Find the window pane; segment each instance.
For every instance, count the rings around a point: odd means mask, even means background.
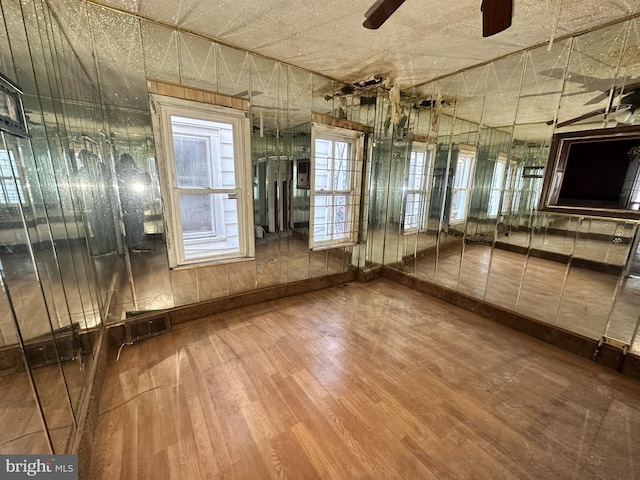
[[[177,186],[183,188],[212,187],[211,177],[212,167],[208,150],[208,139],[191,136],[174,135],[174,149],[176,168]]]
[[[0,150],[0,173],[2,177],[9,178],[12,176],[11,166],[9,161],[9,157],[6,150]],[[15,164],[14,163],[12,158],[11,164]]]
[[[406,206],[404,224],[404,229],[411,228],[418,228],[420,224],[421,218],[421,207],[423,200],[424,194],[420,193],[408,193],[406,199]]]
[[[178,188],[236,188],[235,154],[234,145],[233,125],[229,123],[217,122],[191,118],[171,116],[177,179]]]
[[[500,190],[492,190],[490,193],[488,212],[488,216],[493,217],[497,216],[498,212],[498,208],[500,200]]]
[[[330,140],[316,139],[314,178],[315,190],[329,190],[330,188],[329,184],[330,164],[331,163],[330,159],[332,143]]]
[[[314,197],[314,231],[313,233],[315,241],[320,242],[330,239],[331,205],[331,196],[329,195],[316,194]]]
[[[505,164],[501,162],[497,162],[495,166],[492,182],[492,189],[502,189],[502,185],[504,178],[504,172]]]
[[[419,190],[423,188],[424,177],[425,173],[425,154],[422,152],[411,152],[408,183],[407,188],[410,190]]]
[[[24,202],[24,196],[20,177],[13,153],[6,150],[0,150],[0,172],[2,185],[0,187],[0,204],[16,204]],[[15,173],[15,182],[13,177]]]
[[[349,218],[348,214],[347,195],[336,195],[334,198],[334,219],[333,238],[343,238],[350,230],[347,223]]]
[[[458,159],[457,162],[455,175],[454,182],[454,188],[463,188],[464,183],[465,161],[462,159]]]
[[[452,221],[464,219],[464,212],[466,200],[466,190],[457,190],[459,191],[454,191],[451,211],[451,215],[450,217]]]
[[[216,236],[216,231],[215,216],[216,210],[213,195],[180,194],[180,209],[183,235],[185,239],[197,236]]]
[[[496,217],[498,213],[498,209],[503,185],[506,162],[502,161],[495,162],[495,165],[492,180],[488,208],[488,217]]]
[[[318,242],[348,238],[351,231],[350,218],[350,212],[351,206],[349,203],[350,195],[326,195],[316,194],[314,198],[314,240]]]
[[[224,254],[239,252],[239,223],[237,199],[231,197],[227,194],[180,194],[179,198],[184,247],[185,260],[190,260]]]
[[[349,167],[350,165],[350,160],[351,144],[344,142],[335,142],[333,165],[334,172],[333,179],[333,190],[348,190],[350,187],[349,183],[350,175]]]

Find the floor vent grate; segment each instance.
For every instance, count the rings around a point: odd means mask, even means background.
[[[166,333],[170,331],[170,327],[168,315],[164,314],[159,314],[161,315],[149,316],[145,315],[140,318],[132,317],[128,319],[125,324],[126,336],[126,342],[130,344],[158,335]]]

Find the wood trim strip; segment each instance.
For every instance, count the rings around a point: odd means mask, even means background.
[[[312,122],[334,127],[342,128],[355,131],[371,134],[374,132],[373,127],[362,124],[345,119],[338,118],[325,114],[318,113],[314,112],[312,115]]]
[[[210,300],[171,308],[163,311],[155,311],[138,315],[132,318],[139,320],[156,317],[164,312],[169,318],[170,329],[174,329],[178,325],[242,307],[276,299],[315,291],[357,280],[358,274],[356,270],[350,270],[346,272],[303,280],[285,284],[281,284]],[[106,324],[110,345],[117,345],[126,340],[125,324],[127,320],[119,322]]]
[[[169,83],[151,79],[147,79],[147,88],[150,93],[199,102],[213,105],[222,106],[235,109],[248,111],[250,107],[250,103],[247,99],[225,95],[211,91],[197,89],[177,84]]]

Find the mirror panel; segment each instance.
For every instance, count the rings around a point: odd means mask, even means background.
[[[610,89],[613,88],[626,35],[629,26],[627,21],[575,37],[572,42],[570,55],[565,75],[559,70],[549,74],[565,79],[563,90],[557,117],[559,128],[566,126],[569,130],[615,126],[608,123],[608,116],[611,108],[609,94]]]
[[[435,282],[452,289],[457,289],[460,275],[460,271],[465,245],[465,231],[466,231],[476,169],[478,152],[476,145],[478,140],[478,133],[477,124],[460,120],[455,120],[450,149],[448,153],[447,187],[445,193],[445,198],[441,199],[444,204],[444,212],[442,218],[442,234],[439,239],[438,250],[438,259]]]
[[[217,78],[217,87],[216,92],[236,97],[247,97],[246,93],[252,86],[251,69],[252,55],[246,52],[217,44],[217,59],[218,63]],[[280,79],[277,79],[275,84],[280,86]]]
[[[548,141],[553,133],[553,124],[558,114],[558,108],[565,80],[566,68],[573,41],[569,40],[554,41],[550,48],[546,45],[523,53],[525,60],[521,91],[518,100],[518,105],[515,128],[527,127],[529,140]],[[522,136],[514,135],[515,139],[523,140]]]
[[[445,99],[443,111],[453,109],[454,118],[450,130],[450,145],[447,152],[446,187],[442,192],[444,196],[440,201],[443,208],[441,212],[442,223],[441,232],[438,242],[438,260],[435,281],[449,288],[457,289],[460,276],[460,270],[465,248],[465,233],[469,220],[478,162],[479,127],[483,114],[487,84],[487,68],[481,68],[469,71],[458,74],[456,79],[442,83],[441,97]]]
[[[639,324],[640,316],[640,283],[638,279],[640,272],[640,258],[638,254],[638,225],[627,222],[617,222],[612,242],[616,244],[619,248],[628,251],[628,258],[620,265],[618,255],[621,251],[616,248],[611,258],[616,266],[617,282],[615,297],[608,319],[605,336],[627,345],[631,345]]]
[[[209,40],[182,32],[178,32],[177,36],[180,80],[183,85],[210,91],[218,91],[218,86],[217,82],[218,76],[217,70],[218,66],[217,58],[218,54],[217,45]]]
[[[256,226],[256,272],[259,286],[271,286],[279,283],[282,275],[281,248],[287,249],[291,217],[291,198],[293,162],[289,154],[290,146],[285,135],[288,126],[287,109],[287,80],[282,65],[257,58],[252,58],[251,87],[250,93],[254,107],[252,111],[253,122],[252,157],[254,172],[254,222]],[[283,237],[281,232],[288,232]],[[286,269],[284,273],[286,279]]]
[[[604,334],[616,293],[618,278],[623,273],[630,242],[625,246],[613,242],[618,228],[617,222],[595,219],[577,219],[575,241],[569,270],[563,293],[558,319],[558,325],[591,338],[598,339]],[[624,252],[622,263],[611,250],[610,246],[621,246]],[[591,261],[594,256],[605,261]]]
[[[3,454],[35,454],[47,452],[51,452],[50,440],[44,427],[38,402],[34,389],[29,369],[25,362],[18,339],[14,315],[7,294],[7,289],[4,283],[4,267],[0,264],[0,283],[2,290],[0,297],[0,340],[4,347],[0,356],[0,389],[3,393],[0,397],[0,415],[3,427],[0,431],[0,442]]]
[[[175,30],[161,26],[151,22],[141,21],[140,26],[144,59],[144,67],[146,71],[147,78],[156,79],[162,79],[163,81],[180,84],[181,80],[179,56],[179,47],[181,34]]]
[[[382,154],[389,159],[387,163],[389,183],[390,187],[387,192],[386,201],[386,207],[384,251],[383,264],[388,265],[393,265],[402,261],[404,239],[402,225],[402,218],[404,207],[406,183],[405,179],[408,175],[411,143],[406,138],[403,131],[403,126],[407,121],[405,112],[397,125],[392,125],[391,117],[389,120],[390,127],[387,131],[380,150],[386,152]]]
[[[280,284],[309,278],[309,242],[310,194],[309,183],[310,177],[311,133],[311,118],[316,92],[314,88],[318,77],[306,71],[289,66],[287,70],[287,96],[288,100],[287,111],[289,126],[287,134],[287,140],[290,145],[290,154],[291,162],[288,167],[290,174],[289,180],[290,184],[287,190],[287,198],[282,201],[288,205],[289,212],[288,229],[285,236],[288,242],[282,243],[280,251],[281,271]]]
[[[545,240],[548,225],[555,220],[549,215],[537,213],[534,218],[532,226],[531,245],[526,263],[516,311],[548,323],[555,324],[557,320],[560,303],[568,269],[570,256],[575,237],[561,237],[562,245],[570,249],[565,255],[559,255],[555,252],[545,248],[550,246]],[[556,241],[551,246],[557,247]]]
[[[77,362],[75,368],[70,368],[69,373],[76,372],[82,385],[82,374],[75,353],[77,338],[72,335],[65,335],[65,331],[72,333],[68,324],[59,327],[57,322],[68,320],[68,312],[63,312],[59,318],[56,314],[56,306],[47,274],[46,261],[51,258],[52,243],[47,233],[48,222],[36,182],[29,181],[35,173],[34,161],[28,141],[1,133],[0,149],[8,155],[8,162],[3,172],[10,175],[18,189],[13,197],[5,197],[10,208],[21,211],[21,222],[13,228],[10,236],[3,235],[0,251],[0,261],[2,268],[3,282],[23,345],[23,349],[38,397],[48,401],[40,404],[54,452],[63,452],[67,450],[75,425],[72,408],[62,366],[65,361]],[[70,376],[69,383],[73,386],[75,378]]]

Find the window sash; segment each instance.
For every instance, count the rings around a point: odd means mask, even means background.
[[[311,249],[335,247],[355,243],[357,239],[360,204],[360,193],[362,165],[363,133],[313,123],[311,166],[311,204],[309,244]]]
[[[460,150],[456,162],[456,170],[453,181],[450,212],[449,219],[449,224],[457,224],[462,223],[466,220],[475,160],[475,152]]]
[[[500,158],[495,163],[489,195],[487,214],[489,218],[497,218],[500,207],[500,201],[505,177],[506,163],[507,163],[506,159]]]
[[[430,178],[431,172],[431,159],[425,143],[414,143],[410,156],[407,184],[405,194],[403,224],[403,233],[412,233],[424,227],[429,190],[428,178]]]

